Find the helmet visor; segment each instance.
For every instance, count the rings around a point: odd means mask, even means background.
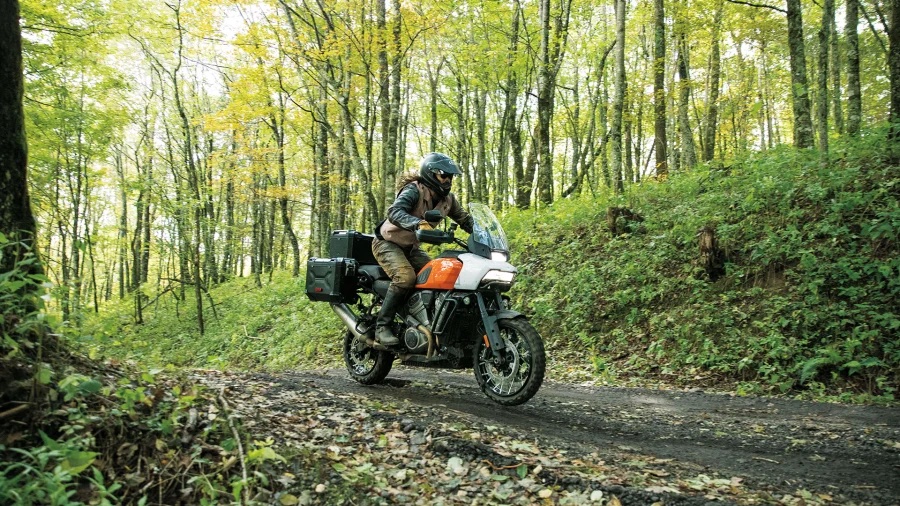
[[[440,169],[431,169],[432,173],[435,174],[438,179],[442,181],[447,181],[452,180],[454,174]]]

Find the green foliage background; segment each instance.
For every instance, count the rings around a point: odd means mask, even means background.
[[[782,149],[758,155],[723,168],[703,168],[677,174],[664,184],[644,183],[620,199],[559,202],[549,213],[516,212],[506,221],[522,272],[517,293],[555,347],[589,349],[598,373],[615,363],[620,371],[661,374],[679,380],[707,378],[738,382],[738,391],[845,390],[891,398],[900,378],[900,289],[898,169],[876,135],[870,140],[834,148],[828,160],[817,153]],[[726,276],[713,283],[703,274],[696,232],[705,225],[715,226],[720,245],[727,253]],[[605,211],[610,205],[626,205],[646,218],[636,233],[612,239],[607,229]]]
[[[846,399],[891,401],[900,379],[900,260],[898,254],[900,176],[878,131],[858,142],[834,146],[828,159],[816,152],[776,149],[721,167],[702,167],[675,174],[665,182],[646,181],[621,196],[587,196],[559,201],[539,211],[512,211],[502,216],[520,274],[512,294],[517,307],[530,315],[549,345],[552,377],[620,382],[638,379],[682,383],[727,385],[740,393],[785,392],[812,395],[837,394]],[[258,290],[247,280],[234,280],[213,292],[218,314],[203,337],[198,336],[190,309],[178,308],[170,298],[155,304],[145,325],[131,325],[128,307],[112,308],[89,326],[87,342],[97,353],[156,364],[273,369],[340,366],[340,325],[326,304],[309,303],[304,294],[304,280],[282,273]],[[705,274],[698,248],[697,232],[704,226],[714,227],[726,257],[725,276],[712,283]],[[605,219],[609,206],[626,206],[645,218],[628,234],[612,238]]]

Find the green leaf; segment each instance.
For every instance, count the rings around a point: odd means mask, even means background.
[[[45,385],[49,384],[52,380],[53,371],[50,369],[45,367],[41,367],[36,375],[37,381],[41,384]]]
[[[521,464],[517,467],[516,472],[520,479],[524,479],[527,475],[528,469],[527,465],[523,463],[524,464]]]
[[[284,457],[278,454],[270,447],[265,447],[252,450],[248,452],[248,462],[263,462],[269,460],[279,460],[283,462],[287,461]]]
[[[47,434],[42,431],[38,431],[44,444],[48,448],[53,451],[63,451],[65,447],[63,445],[49,437]]]
[[[65,459],[60,465],[62,469],[68,471],[71,475],[76,475],[91,465],[99,454],[95,452],[89,452],[77,451],[67,454]]]
[[[94,379],[89,380],[84,382],[79,385],[79,390],[85,393],[91,394],[99,392],[103,385],[98,381]]]
[[[279,501],[282,506],[293,506],[299,504],[299,499],[295,496],[291,494],[285,494],[280,497]]]

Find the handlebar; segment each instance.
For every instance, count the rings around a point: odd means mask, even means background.
[[[454,231],[447,232],[435,229],[427,230],[420,229],[416,231],[416,237],[418,241],[429,244],[447,244],[455,241]]]
[[[426,230],[420,229],[416,231],[416,237],[421,242],[429,244],[436,244],[436,245],[453,243],[460,246],[468,251],[468,247],[467,243],[455,237],[455,233],[458,228],[458,223],[451,223],[447,231],[443,231],[438,229]]]

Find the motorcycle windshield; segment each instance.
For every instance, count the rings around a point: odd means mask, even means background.
[[[468,209],[470,214],[474,220],[472,238],[475,242],[482,244],[492,251],[496,251],[509,252],[509,245],[505,234],[499,221],[489,207],[480,203],[468,203]]]

